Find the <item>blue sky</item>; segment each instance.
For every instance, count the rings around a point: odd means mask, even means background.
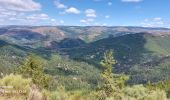
[[[0,0],[0,21],[1,25],[71,25],[92,26],[96,25],[107,26],[135,26],[156,27],[170,27],[170,11],[169,13],[170,7],[170,0]]]

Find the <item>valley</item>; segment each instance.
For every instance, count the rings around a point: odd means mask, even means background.
[[[18,26],[9,26],[7,27],[0,27],[0,72],[4,75],[12,73],[16,69],[23,64],[23,59],[26,59],[29,54],[35,55],[35,59],[40,59],[43,63],[44,73],[53,77],[57,82],[56,86],[60,85],[65,86],[66,91],[71,91],[81,89],[89,90],[93,90],[96,86],[102,83],[102,80],[100,74],[102,70],[101,62],[106,51],[111,50],[115,53],[113,55],[117,62],[114,66],[112,72],[116,74],[124,74],[130,77],[126,84],[131,85],[142,84],[146,85],[149,82],[154,84],[161,81],[169,80],[170,76],[170,43],[170,29],[158,28],[129,27],[89,27],[67,26],[50,27],[46,26],[42,27],[26,26],[22,27]]]

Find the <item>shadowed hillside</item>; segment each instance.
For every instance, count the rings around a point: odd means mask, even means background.
[[[163,71],[163,70],[157,73],[157,76],[153,71],[153,70],[157,70],[157,67],[152,64],[146,62],[151,62],[156,64],[157,61],[164,57],[169,53],[170,53],[168,48],[170,39],[169,36],[165,37],[158,36],[154,36],[147,33],[138,33],[136,34],[131,34],[118,37],[111,37],[107,38],[91,43],[90,43],[83,47],[61,49],[61,51],[66,53],[66,55],[68,55],[73,59],[80,61],[84,61],[99,67],[100,69],[99,63],[101,60],[104,52],[107,50],[113,49],[115,52],[115,56],[118,61],[116,68],[113,72],[130,74],[132,79],[131,81],[139,83],[145,83],[149,81],[156,81],[165,79],[169,77],[167,73],[164,77],[160,75]],[[150,77],[142,77],[146,75],[143,74],[149,74]],[[163,62],[158,62],[157,65],[158,67]],[[166,61],[163,63],[167,62],[164,58],[162,61]],[[135,69],[137,66],[138,70]],[[157,78],[157,79],[154,78],[158,77]]]

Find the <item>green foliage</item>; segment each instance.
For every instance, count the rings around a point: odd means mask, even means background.
[[[26,79],[24,78],[20,75],[18,75],[10,74],[5,76],[1,79],[0,80],[1,91],[2,93],[0,95],[0,100],[50,100],[51,99],[46,99],[47,97],[47,95],[45,93],[46,90],[43,89],[42,92],[36,85],[35,86],[32,82],[31,78]]]
[[[30,87],[32,82],[31,79],[24,79],[21,75],[17,75],[12,74],[5,76],[1,79],[0,80],[0,86],[5,88],[1,88],[1,90],[4,89],[5,91],[9,91],[9,92],[2,94],[1,93],[0,99],[2,100],[6,98],[6,99],[9,98],[13,98],[13,100],[17,100],[18,97],[18,100],[22,99],[20,100],[22,100],[27,97],[30,91]],[[19,92],[20,91],[22,92]]]
[[[112,69],[113,65],[117,64],[116,63],[116,59],[115,61],[114,56],[112,50],[108,50],[110,51],[106,51],[104,54],[103,61],[102,59],[101,64],[103,68],[104,69],[103,74],[111,74],[112,73]]]
[[[17,70],[16,72],[23,75],[25,77],[32,78],[33,83],[40,87],[41,88],[48,88],[50,87],[49,84],[52,79],[49,75],[47,75],[44,73],[43,64],[40,59],[41,58],[37,58],[32,55],[29,55],[24,62]]]
[[[168,100],[167,96],[166,95],[165,91],[161,90],[154,90],[156,91],[151,91],[145,98],[144,96],[144,100]]]
[[[4,74],[8,74],[13,72],[14,68],[17,68],[15,67],[19,66],[21,60],[23,55],[23,51],[12,46],[10,46],[6,44],[7,45],[5,45],[1,47],[0,45],[0,72]],[[1,45],[1,41],[0,43]]]
[[[49,74],[55,77],[56,80],[57,78],[57,83],[60,85],[65,86],[66,90],[73,90],[85,88],[87,89],[91,89],[95,88],[99,81],[100,83],[101,81],[99,68],[98,70],[96,67],[84,62],[80,62],[72,60],[68,59],[70,58],[63,57],[57,54],[53,54],[50,60],[48,60],[45,69],[45,73]]]
[[[104,55],[104,60],[101,61],[101,64],[103,67],[104,68],[101,74],[102,79],[103,83],[99,88],[99,95],[98,95],[99,97],[97,98],[101,99],[105,99],[111,97],[113,97],[118,100],[121,99],[122,91],[123,87],[124,89],[124,84],[127,79],[128,79],[127,76],[123,75],[119,75],[115,74],[112,73],[112,68],[114,64],[115,66],[116,62],[114,58],[113,59],[113,54],[112,50],[108,50],[110,51],[106,51],[106,53]]]
[[[55,91],[44,91],[44,92],[49,100],[72,100],[71,97],[70,93],[66,91],[64,87],[63,86],[59,86]]]
[[[124,89],[125,97],[127,96],[127,98],[135,98],[133,99],[137,98],[135,99],[141,99],[147,95],[148,95],[147,92],[148,91],[147,88],[146,88],[142,85],[134,85],[136,86],[128,87],[127,87]]]
[[[68,48],[63,50],[64,57],[57,55],[51,51],[46,52],[46,48],[40,48],[32,49],[15,45],[3,44],[0,43],[0,73],[7,74],[13,72],[13,68],[15,68],[20,65],[16,72],[20,74],[26,78],[31,78],[32,82],[42,89],[44,94],[50,99],[51,98],[55,100],[57,99],[76,100],[95,100],[97,95],[98,99],[104,99],[117,100],[121,99],[126,100],[166,100],[166,95],[163,90],[165,90],[169,98],[170,96],[170,82],[168,81],[159,82],[155,84],[150,84],[147,88],[141,85],[125,86],[125,81],[129,78],[123,74],[115,74],[124,72],[130,75],[130,83],[134,84],[139,83],[145,83],[149,81],[156,82],[160,80],[169,79],[170,73],[169,61],[170,57],[167,55],[170,53],[169,36],[165,37],[153,37],[149,35],[137,34],[132,35],[128,35],[115,38],[109,38],[98,41],[91,43],[89,43],[87,47],[75,48]],[[16,76],[9,79],[5,84],[21,84],[15,86],[18,87],[23,84],[22,79],[16,78]],[[33,55],[28,56],[22,64],[21,63],[28,51],[37,54],[39,54],[38,57]],[[101,63],[102,71],[100,75],[99,66],[93,66]],[[56,87],[61,85],[65,88],[60,88],[56,89]],[[35,92],[33,88],[34,93],[31,94],[37,93],[41,95],[40,91]],[[48,58],[42,60],[42,56],[46,56]],[[79,60],[70,60],[70,58],[76,58]],[[94,89],[98,85],[97,93]],[[114,49],[115,54],[109,49]],[[103,51],[108,51],[104,54],[103,58]],[[11,83],[13,78],[15,82]],[[23,80],[27,82],[27,79]],[[0,80],[0,84],[3,80]],[[86,62],[81,62],[81,60],[84,61]],[[55,83],[57,80],[57,84]]]
[[[146,85],[148,89],[149,88],[151,90],[153,90],[160,89],[165,91],[167,95],[168,99],[170,96],[170,80],[164,80],[166,81],[162,81],[155,83],[149,83]]]
[[[167,100],[166,95],[167,94],[163,91],[159,90],[151,90],[147,88],[146,88],[142,85],[135,85],[131,87],[128,87],[124,88],[123,92],[124,90],[124,95],[123,98],[122,96],[123,100]]]
[[[107,38],[103,39],[90,43],[86,46],[82,48],[73,48],[65,50],[72,58],[74,58],[96,65],[98,65],[103,58],[103,52],[108,50],[110,49],[114,49],[115,55],[115,57],[118,62],[115,66],[114,72],[117,73],[124,73],[129,74],[130,78],[127,83],[136,84],[144,84],[148,82],[149,81],[153,82],[157,82],[161,80],[169,79],[170,74],[168,73],[170,72],[169,61],[170,57],[166,57],[170,54],[170,43],[169,45],[170,40],[170,36],[163,36],[165,37],[159,36],[153,36],[149,34],[145,33],[140,33],[138,34],[130,34],[112,38]]]

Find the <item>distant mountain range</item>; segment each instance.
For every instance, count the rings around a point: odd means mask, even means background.
[[[5,26],[0,28],[0,39],[2,39],[9,42],[18,44],[23,45],[31,45],[36,47],[41,46],[49,46],[52,41],[58,41],[62,40],[66,38],[77,38],[82,40],[86,42],[91,42],[105,38],[109,36],[111,36],[115,37],[127,34],[132,34],[144,32],[150,34],[151,34],[154,36],[165,36],[170,35],[170,29],[166,28],[153,28],[135,27],[122,27],[124,26],[114,27],[96,26],[86,26],[84,27],[78,26],[37,26]]]

